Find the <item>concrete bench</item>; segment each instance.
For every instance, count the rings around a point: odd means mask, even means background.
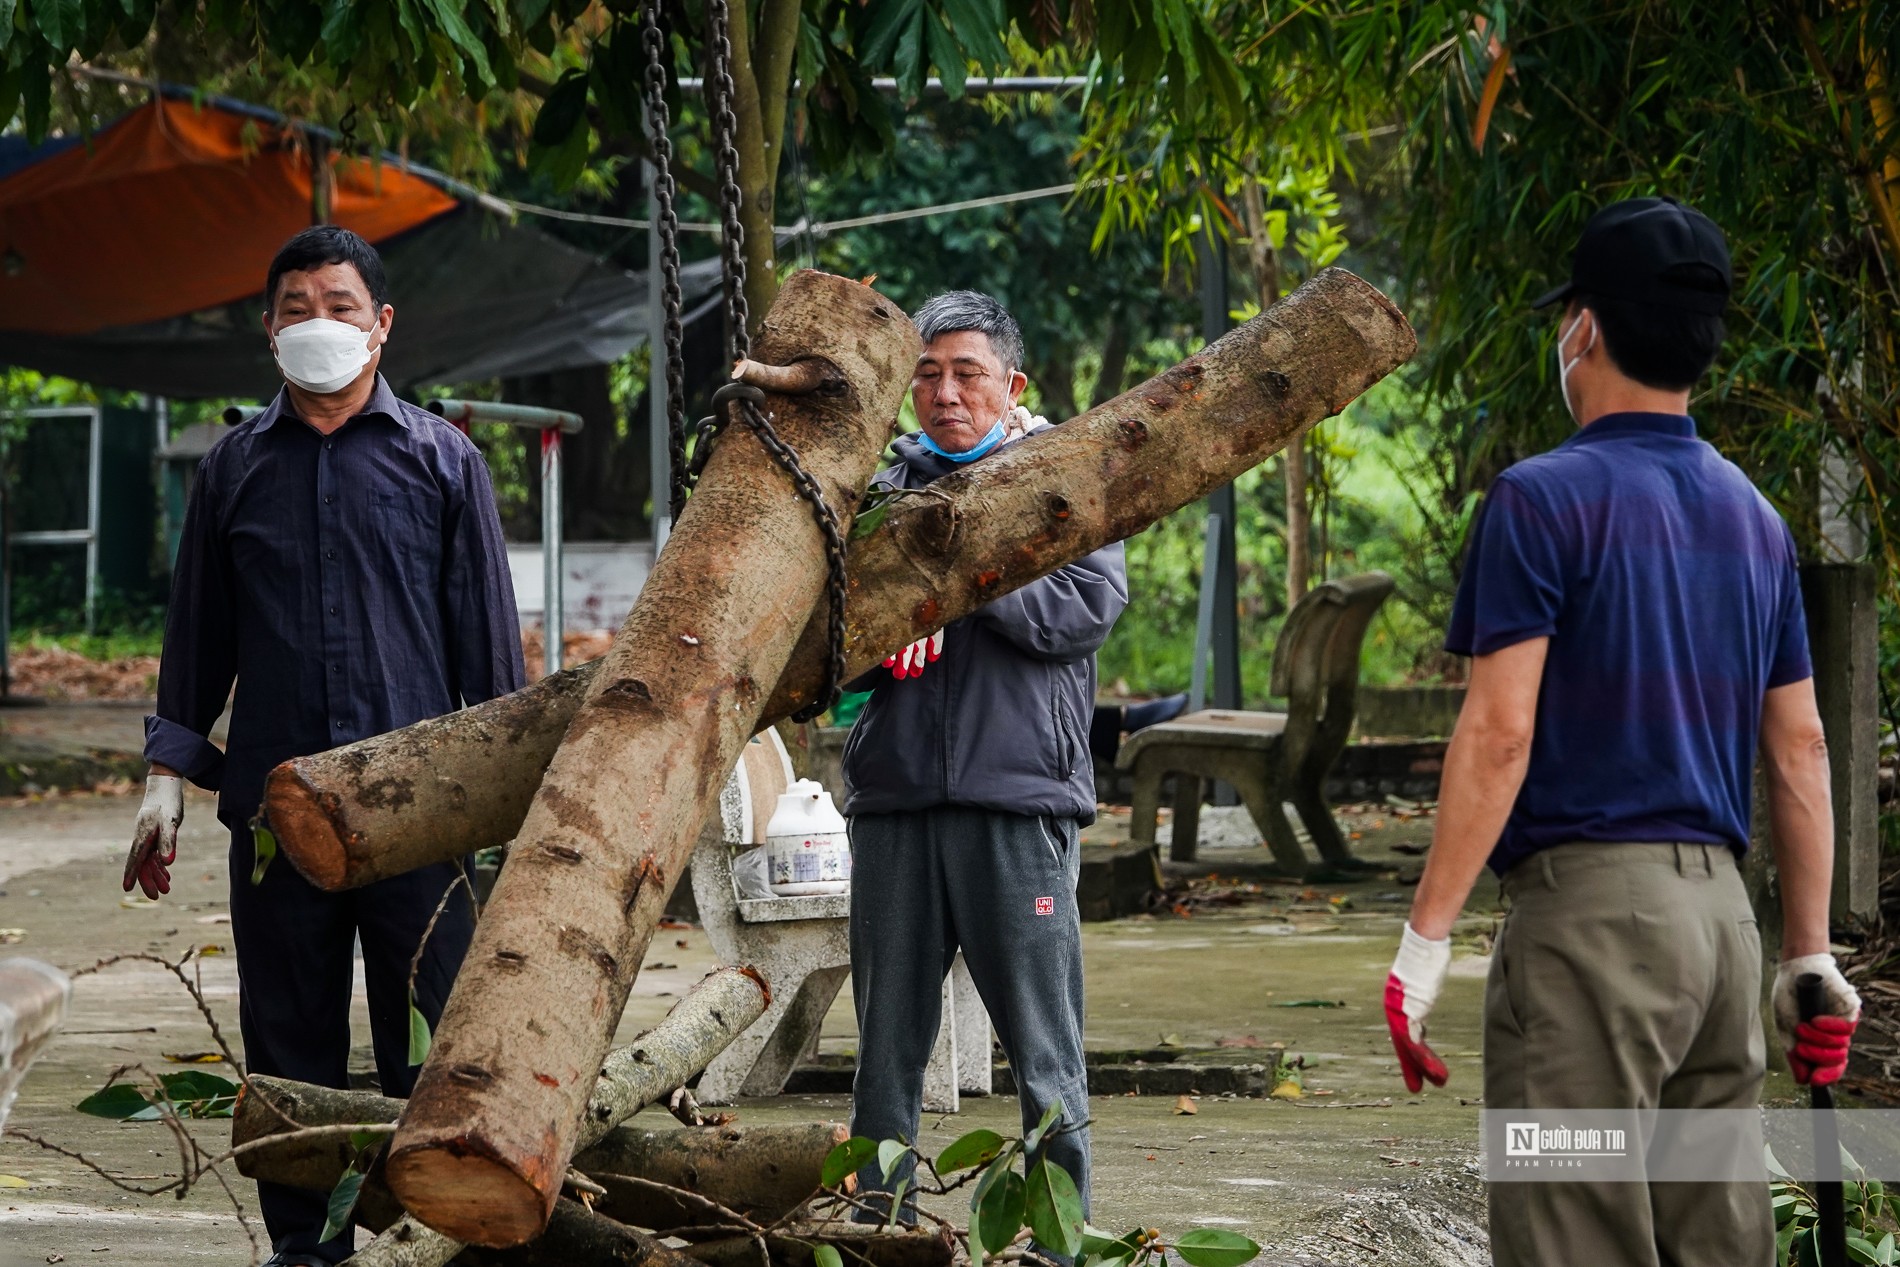
[[[1323,583],[1304,596],[1288,615],[1274,650],[1270,692],[1287,700],[1286,712],[1204,710],[1137,732],[1124,741],[1116,765],[1133,775],[1131,840],[1154,844],[1163,781],[1171,775],[1175,782],[1172,860],[1195,859],[1200,807],[1209,782],[1221,780],[1236,788],[1281,868],[1293,875],[1305,874],[1309,865],[1284,807],[1292,803],[1325,864],[1334,868],[1358,866],[1331,814],[1323,792],[1326,775],[1345,748],[1352,725],[1361,649],[1371,620],[1394,587],[1391,578],[1380,571]]]
[[[824,1018],[849,975],[849,894],[741,899],[733,879],[734,854],[763,840],[779,794],[793,781],[789,759],[775,731],[768,730],[748,744],[722,792],[718,811],[701,836],[691,867],[692,885],[702,924],[720,964],[755,966],[765,978],[773,996],[765,1013],[706,1068],[696,1094],[703,1104],[730,1104],[741,1096],[779,1095],[796,1065],[815,1049]],[[931,1112],[957,1112],[961,1094],[988,1095],[991,1090],[991,1026],[960,953],[943,985],[943,1018],[925,1077],[924,1108]]]
[[[54,967],[23,956],[0,959],[0,1127],[4,1126],[27,1068],[48,1045],[65,1018],[71,994],[71,979]]]

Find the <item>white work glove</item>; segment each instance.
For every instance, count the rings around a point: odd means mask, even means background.
[[[1442,1060],[1425,1042],[1425,1020],[1435,1003],[1448,974],[1451,958],[1450,938],[1434,941],[1418,935],[1408,921],[1404,928],[1401,945],[1386,982],[1384,1005],[1390,1033],[1408,1091],[1417,1093],[1427,1079],[1438,1087],[1446,1084],[1448,1072]]]
[[[128,854],[123,879],[123,890],[130,892],[136,882],[147,897],[155,900],[169,891],[169,865],[175,861],[177,833],[183,817],[183,778],[176,775],[152,774],[147,776],[145,796],[135,824],[133,844]]]
[[[926,664],[938,660],[944,643],[944,631],[940,630],[926,638],[918,640],[884,661],[884,666],[892,670],[893,676],[900,680],[920,677]]]
[[[1034,431],[1050,425],[1044,417],[1032,414],[1025,406],[1017,405],[1011,409],[1004,419],[1005,433],[1004,438],[1006,442],[1024,437]]]
[[[1843,1075],[1861,1007],[1859,995],[1840,972],[1833,954],[1819,953],[1782,961],[1778,967],[1772,995],[1776,1026],[1797,1084],[1822,1086],[1833,1084]],[[1798,978],[1811,972],[1822,978],[1822,1011],[1812,1019],[1802,1020],[1797,992]]]

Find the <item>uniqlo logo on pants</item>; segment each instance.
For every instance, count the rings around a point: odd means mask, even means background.
[[[1039,916],[1049,916],[1054,914],[1054,902],[1053,897],[1046,896],[1035,899],[1035,913]]]

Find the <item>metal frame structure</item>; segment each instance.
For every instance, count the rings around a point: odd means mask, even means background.
[[[88,426],[87,522],[84,528],[10,532],[10,508],[0,516],[0,550],[6,557],[0,565],[0,682],[10,694],[10,664],[12,552],[15,545],[84,545],[86,550],[84,605],[87,633],[94,632],[98,569],[103,411],[97,406],[49,406],[22,410],[16,415],[31,420],[66,418],[87,420]]]
[[[563,668],[564,604],[562,511],[562,435],[579,433],[585,424],[580,414],[547,408],[495,402],[446,398],[426,401],[425,408],[466,431],[471,423],[492,423],[540,431],[542,455],[542,543],[544,586],[544,672],[557,673]]]

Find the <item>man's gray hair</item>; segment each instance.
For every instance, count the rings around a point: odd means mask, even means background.
[[[961,290],[942,293],[927,301],[914,315],[914,322],[926,346],[941,335],[972,330],[985,334],[1007,371],[1023,369],[1024,344],[1019,326],[1002,304],[991,296],[975,291]]]

